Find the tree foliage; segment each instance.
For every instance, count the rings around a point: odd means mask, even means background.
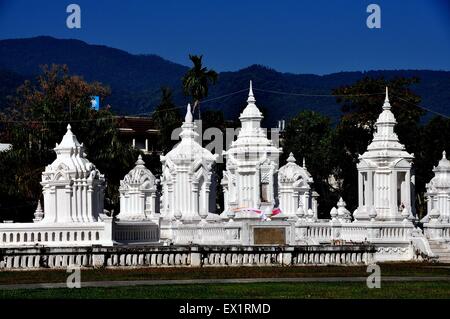
[[[193,101],[193,114],[199,105],[201,100],[208,96],[208,92],[210,83],[215,84],[217,80],[218,74],[213,70],[209,70],[202,65],[202,60],[203,56],[189,55],[189,59],[191,60],[193,64],[192,68],[187,71],[182,80],[184,94],[192,97]]]
[[[108,184],[106,195],[106,207],[110,209],[117,207],[118,201],[118,182],[131,167],[137,156],[136,152],[120,141],[114,118],[108,110],[103,109],[96,111],[91,108],[91,96],[98,95],[102,99],[109,94],[109,89],[98,83],[88,83],[78,76],[70,75],[67,66],[53,65],[42,67],[42,74],[38,76],[35,82],[27,81],[19,87],[10,107],[2,116],[4,123],[2,134],[2,139],[8,141],[13,145],[12,151],[0,153],[0,181],[3,207],[0,213],[0,218],[13,218],[21,220],[30,219],[41,192],[40,179],[45,166],[52,162],[56,156],[53,150],[55,143],[59,143],[66,131],[67,123],[71,124],[72,130],[80,141],[84,143],[87,156],[107,178]]]
[[[338,197],[342,196],[347,203],[347,208],[352,211],[358,207],[358,183],[356,166],[359,160],[359,155],[364,153],[372,139],[375,128],[375,123],[382,110],[385,96],[385,87],[388,86],[390,103],[397,122],[395,129],[401,143],[405,145],[407,151],[414,154],[415,186],[416,195],[415,199],[416,209],[420,217],[425,214],[425,203],[424,199],[425,185],[433,176],[432,167],[437,164],[442,155],[442,151],[450,149],[450,120],[442,117],[437,117],[428,122],[421,122],[422,118],[425,113],[423,109],[418,106],[421,100],[419,96],[412,91],[410,87],[419,82],[417,78],[396,78],[388,81],[383,78],[371,78],[367,77],[355,83],[338,88],[333,91],[337,101],[342,106],[342,115],[340,121],[335,125],[331,125],[328,119],[312,112],[302,112],[288,123],[284,143],[284,158],[291,150],[298,159],[306,158],[308,168],[315,180],[315,188],[321,195],[319,202],[321,206],[321,212],[328,213],[329,209],[335,205]]]
[[[159,129],[160,133],[158,144],[159,144],[159,149],[165,153],[171,150],[172,148],[177,142],[176,140],[172,140],[171,137],[173,131],[181,126],[182,121],[180,113],[175,105],[172,100],[172,90],[167,87],[161,87],[161,99],[159,104],[152,115],[152,117],[155,122],[156,127]]]
[[[333,131],[328,118],[318,113],[311,111],[302,111],[287,124],[285,132],[283,144],[283,157],[281,162],[283,163],[291,151],[297,160],[297,165],[301,165],[304,158],[308,171],[313,175],[314,181],[314,189],[320,194],[319,203],[321,210],[328,212],[337,200],[334,194],[333,186],[328,177],[333,173],[333,161],[334,157],[332,145],[333,137]]]

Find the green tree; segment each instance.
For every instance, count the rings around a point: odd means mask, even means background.
[[[174,145],[179,141],[175,140],[172,140],[171,137],[173,131],[181,126],[182,120],[180,116],[179,112],[176,106],[172,100],[172,92],[170,88],[166,87],[161,87],[161,100],[159,104],[156,108],[152,116],[156,126],[160,131],[159,141],[158,142],[160,149],[164,154],[171,150]]]
[[[16,218],[20,220],[30,219],[41,192],[40,180],[42,171],[54,160],[56,155],[53,150],[55,143],[59,143],[66,131],[67,123],[71,124],[72,130],[80,141],[84,143],[87,156],[105,175],[108,182],[106,194],[106,209],[113,209],[118,207],[118,182],[132,166],[137,156],[137,152],[120,141],[114,118],[109,111],[103,109],[96,111],[91,108],[91,96],[98,95],[102,99],[109,94],[109,89],[98,83],[87,83],[81,77],[70,75],[67,66],[52,65],[42,67],[42,74],[33,82],[27,81],[19,87],[10,107],[3,115],[5,121],[2,136],[13,145],[12,151],[0,153],[0,162],[7,165],[1,165],[0,180],[3,208],[0,212],[0,218]]]
[[[296,158],[298,165],[302,165],[302,159],[305,159],[306,165],[314,180],[313,188],[320,194],[319,200],[320,212],[327,214],[336,203],[338,199],[334,187],[330,181],[330,177],[333,173],[333,155],[332,150],[333,130],[330,124],[330,120],[326,117],[318,113],[311,111],[302,111],[287,124],[283,141],[282,140],[283,153],[281,163],[285,163],[287,155],[292,152]]]
[[[425,186],[433,177],[433,167],[437,165],[442,156],[442,152],[445,150],[450,155],[450,119],[440,116],[436,116],[428,122],[421,128],[421,132],[419,140],[420,146],[418,150],[415,154],[414,164],[416,173],[416,206],[419,217],[423,217],[426,213],[425,190],[426,190]]]
[[[199,119],[200,117],[200,101],[208,96],[208,91],[210,83],[215,84],[217,80],[218,74],[213,70],[209,70],[202,65],[202,60],[203,56],[189,55],[189,59],[191,60],[193,64],[192,68],[187,71],[182,80],[183,88],[185,95],[190,96],[193,100],[193,108],[192,112],[195,113],[196,109],[199,108]]]

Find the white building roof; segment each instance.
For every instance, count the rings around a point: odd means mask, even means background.
[[[213,155],[210,151],[202,147],[196,139],[198,137],[198,133],[195,130],[195,125],[193,122],[193,116],[191,112],[191,107],[188,103],[185,120],[182,126],[182,130],[180,134],[181,140],[171,151],[161,158],[163,160],[169,160],[173,162],[188,161],[194,162],[199,160],[201,161],[214,162],[217,156]]]
[[[437,166],[432,169],[435,175],[427,185],[427,193],[445,192],[450,193],[450,161],[446,157],[446,153],[447,152],[443,151],[443,155]]]
[[[125,175],[124,179],[120,181],[120,190],[125,190],[131,187],[143,187],[146,189],[154,188],[155,183],[156,179],[151,171],[145,167],[145,163],[142,159],[142,155],[139,155],[137,160],[135,164],[136,166],[126,175]]]
[[[386,88],[386,95],[382,113],[379,116],[376,123],[376,129],[372,141],[364,154],[360,156],[361,162],[359,166],[366,164],[380,166],[396,165],[398,163],[403,159],[407,161],[401,163],[409,166],[414,156],[407,152],[404,145],[400,143],[397,135],[394,130],[395,125],[397,123],[393,113],[391,111],[391,107],[388,94],[388,88]]]
[[[274,146],[272,141],[267,138],[267,134],[265,129],[261,128],[260,123],[263,117],[255,103],[256,101],[253,93],[252,82],[250,81],[249,93],[246,107],[240,115],[241,127],[237,139],[231,143],[230,148],[225,153],[228,158],[235,157],[244,158],[246,154],[252,154],[250,160],[254,160],[260,157],[263,158],[268,154],[278,157],[278,154],[281,153],[281,149]],[[252,155],[257,154],[257,158]]]
[[[304,163],[302,167],[296,164],[296,160],[292,152],[291,152],[287,160],[287,164],[281,167],[278,172],[278,177],[280,181],[294,182],[301,179],[305,182],[303,186],[307,186],[314,181],[313,180],[309,172],[308,172]]]
[[[52,179],[50,176],[57,172],[64,172],[70,174],[70,178],[83,178],[90,177],[90,178],[103,177],[95,167],[95,165],[88,160],[85,156],[83,144],[78,142],[76,136],[72,133],[70,123],[67,127],[67,131],[62,140],[54,149],[57,155],[57,157],[51,164],[47,166],[43,175],[43,180]],[[69,178],[67,175],[66,178]]]
[[[0,143],[0,152],[6,151],[11,149],[12,148],[12,144],[2,143]]]

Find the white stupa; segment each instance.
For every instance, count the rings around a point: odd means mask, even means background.
[[[83,144],[79,143],[76,136],[72,133],[70,123],[67,127],[67,131],[62,140],[54,149],[58,157],[54,161],[54,162],[47,166],[42,174],[42,180],[44,203],[44,217],[39,223],[72,223],[76,222],[87,223],[96,222],[100,214],[103,214],[104,200],[105,178],[85,156]]]
[[[224,154],[226,158],[226,170],[224,173],[222,183],[224,190],[224,199],[225,205],[224,216],[226,217],[228,211],[232,210],[236,211],[236,218],[243,217],[251,217],[252,214],[248,212],[248,209],[260,209],[266,211],[270,210],[275,206],[276,182],[277,184],[276,175],[278,168],[279,155],[282,149],[275,147],[272,141],[267,138],[266,132],[260,125],[263,116],[255,104],[256,101],[253,92],[251,80],[250,87],[246,107],[240,115],[241,127],[237,139],[231,143],[230,147]]]
[[[450,162],[446,157],[446,153],[444,150],[442,157],[437,166],[433,168],[434,176],[426,186],[427,191],[425,195],[427,199],[427,210],[428,214],[422,219],[422,222],[439,222],[450,223]]]
[[[201,146],[195,138],[199,135],[195,131],[195,126],[190,105],[188,105],[184,123],[180,134],[181,140],[171,151],[164,156],[160,157],[162,164],[162,174],[161,181],[163,193],[161,207],[161,216],[165,221],[175,219],[185,222],[212,219],[217,215],[210,214],[211,210],[209,206],[210,200],[211,170],[217,156]]]
[[[306,168],[305,161],[303,162],[303,166],[298,165],[295,158],[291,152],[287,160],[287,164],[280,168],[278,174],[278,190],[279,206],[283,215],[291,219],[297,219],[297,213],[300,207],[306,212],[310,209],[313,209],[314,215],[317,215],[317,205],[313,202],[316,200],[311,189],[311,185],[313,182],[313,178]]]
[[[119,190],[120,194],[120,212],[117,217],[121,220],[131,220],[135,221],[140,220],[148,220],[151,218],[156,218],[156,190],[156,179],[150,170],[145,167],[145,163],[140,154],[136,163],[136,165],[120,182],[120,186]]]
[[[402,220],[406,217],[401,214],[411,214],[412,210],[411,193],[411,167],[414,156],[408,153],[400,142],[394,128],[397,122],[391,110],[388,94],[388,88],[386,88],[386,94],[382,112],[379,116],[376,123],[376,130],[374,134],[373,139],[365,153],[359,157],[359,162],[357,166],[358,172],[358,182],[359,206],[354,215],[355,220],[370,220],[369,213],[374,209],[376,213],[376,220],[385,220],[389,221]]]

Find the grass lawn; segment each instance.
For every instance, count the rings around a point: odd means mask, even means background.
[[[82,281],[127,280],[176,279],[206,279],[215,278],[219,279],[228,278],[286,278],[309,277],[335,277],[348,276],[355,277],[368,275],[364,266],[300,266],[296,267],[216,267],[194,268],[145,268],[82,269],[81,274]],[[450,276],[450,268],[447,264],[447,268],[441,265],[422,263],[387,263],[385,264],[380,264],[382,276]],[[65,282],[68,275],[65,270],[52,270],[23,271],[0,271],[0,284],[50,283],[53,282]]]
[[[355,283],[264,283],[230,284],[183,285],[151,286],[122,287],[108,288],[54,289],[12,290],[0,291],[0,298],[108,298],[116,298],[163,299],[168,298],[181,299],[240,298],[252,299],[265,298],[280,298],[284,299],[293,298],[364,298],[386,298],[390,299],[405,298],[450,298],[450,282],[387,282],[382,284],[380,289],[368,289],[365,283]]]
[[[357,298],[450,298],[450,281],[420,282],[382,282],[381,289],[368,289],[365,282],[345,282],[277,283],[196,284],[95,288],[69,289],[64,288],[52,289],[34,289],[0,290],[0,299],[9,298],[145,298],[161,299],[170,298],[190,299],[195,298],[203,299],[214,298]],[[216,267],[194,268],[141,268],[81,269],[81,282],[95,281],[134,280],[214,279],[235,278],[288,278],[311,277],[368,277],[365,266],[300,266],[298,267]],[[387,263],[380,264],[382,277],[395,276],[445,276],[450,277],[450,265],[419,263]],[[68,275],[65,270],[49,270],[30,271],[0,271],[0,284],[15,284],[65,282]]]

